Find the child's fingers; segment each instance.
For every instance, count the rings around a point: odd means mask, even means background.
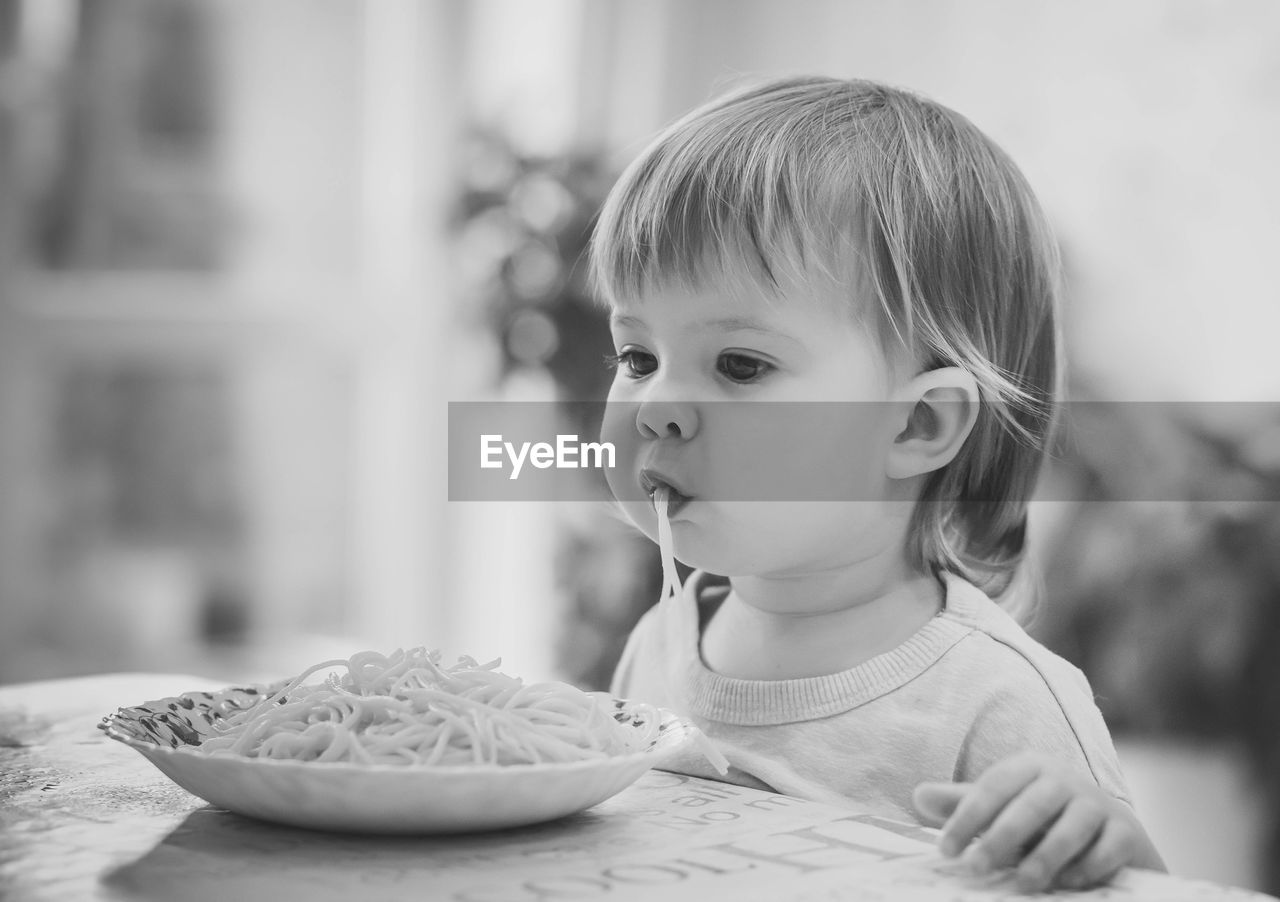
[[[913,802],[917,811],[921,815],[927,826],[940,827],[952,813],[971,787],[970,783],[950,783],[928,782],[917,785],[913,793]]]
[[[1039,766],[1033,759],[1020,757],[1006,760],[992,767],[979,778],[960,802],[944,827],[939,849],[944,855],[955,856],[986,828],[1001,810],[1039,774]]]
[[[1064,811],[1073,796],[1071,788],[1065,782],[1049,776],[1040,776],[1021,789],[998,813],[970,854],[973,865],[980,872],[991,868],[1012,865],[1022,858],[1023,849],[1045,833]],[[1077,846],[1074,852],[1078,852],[1084,846]]]
[[[1125,864],[1132,860],[1137,842],[1133,828],[1123,820],[1112,817],[1107,820],[1093,845],[1081,856],[1061,871],[1056,882],[1059,886],[1075,889],[1093,886],[1110,881]]]
[[[1019,889],[1024,892],[1038,892],[1048,888],[1068,864],[1098,839],[1106,821],[1106,811],[1092,800],[1077,797],[1068,803],[1043,838],[1019,865],[1016,876]]]

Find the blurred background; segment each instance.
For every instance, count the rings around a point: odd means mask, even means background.
[[[1280,484],[1275,248],[1280,226],[1280,6],[1265,0],[871,2],[867,0],[294,0],[0,0],[0,683],[112,671],[169,671],[242,681],[284,676],[326,656],[420,644],[503,661],[509,673],[603,687],[626,632],[659,589],[654,552],[595,504],[449,503],[445,484],[447,401],[602,398],[607,333],[586,292],[581,257],[593,215],[612,179],[658,127],[742,77],[800,72],[877,78],[929,94],[969,116],[1019,161],[1056,225],[1067,261],[1072,398],[1088,401],[1045,483],[1056,490],[1036,504],[1034,536],[1051,598],[1031,631],[1088,673],[1119,746],[1141,813],[1174,872],[1280,892],[1280,511],[1273,500]]]

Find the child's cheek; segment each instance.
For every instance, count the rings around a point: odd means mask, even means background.
[[[651,505],[639,482],[640,458],[643,440],[635,425],[635,404],[610,402],[605,409],[601,430],[601,441],[612,444],[615,452],[615,466],[606,469],[606,479],[611,492],[631,521],[645,534],[656,540],[656,525]]]

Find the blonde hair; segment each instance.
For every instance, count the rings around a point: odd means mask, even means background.
[[[609,304],[668,285],[745,275],[766,290],[815,272],[844,282],[854,314],[873,317],[882,343],[907,347],[927,369],[961,366],[976,378],[982,398],[977,423],[954,461],[928,476],[911,520],[909,556],[919,567],[962,574],[997,597],[1008,588],[1026,551],[1027,504],[1051,440],[1062,378],[1057,304],[1060,265],[1055,241],[1029,185],[1009,157],[965,118],[941,105],[903,90],[864,80],[793,77],[739,90],[697,109],[665,130],[624,172],[602,207],[590,250],[596,292]],[[861,271],[879,303],[862,311],[851,274]]]

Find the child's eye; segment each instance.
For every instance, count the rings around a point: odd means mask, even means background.
[[[749,383],[756,382],[773,369],[772,365],[756,358],[740,353],[724,353],[717,359],[717,370],[724,376],[734,382],[741,383]]]
[[[650,374],[657,369],[657,358],[646,352],[634,349],[625,349],[615,355],[606,355],[605,362],[610,368],[619,369],[626,377],[636,379]]]

